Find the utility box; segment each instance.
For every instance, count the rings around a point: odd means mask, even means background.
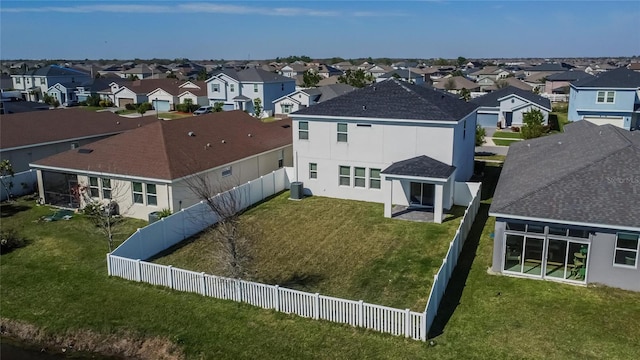
[[[295,200],[302,200],[304,196],[303,191],[303,183],[301,182],[292,182],[291,185],[290,195],[290,199]]]
[[[160,213],[156,211],[157,212],[153,212],[149,213],[148,218],[149,224],[151,224],[161,219],[159,215]]]

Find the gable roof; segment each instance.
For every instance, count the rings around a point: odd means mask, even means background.
[[[572,85],[576,87],[588,87],[611,88],[628,88],[633,89],[640,88],[640,73],[623,67],[607,71],[599,74],[598,76],[581,79],[572,82]]]
[[[58,76],[90,76],[90,74],[74,69],[63,67],[56,65],[49,65],[44,67],[27,71],[23,73],[24,75],[41,76],[49,77]]]
[[[280,75],[276,73],[269,72],[258,68],[249,68],[237,72],[237,78],[242,82],[255,82],[262,83],[285,82],[292,82],[296,80],[294,79]]]
[[[595,77],[583,71],[577,70],[570,70],[563,72],[549,75],[545,78],[550,81],[573,81],[581,79],[591,79]]]
[[[583,224],[640,228],[640,208],[637,204],[640,192],[640,167],[631,165],[640,162],[640,132],[631,132],[609,125],[598,126],[585,121],[580,121],[567,125],[564,133],[516,143],[510,147],[492,202],[490,213],[518,217],[546,219]]]
[[[446,89],[449,85],[450,82],[453,82],[453,88],[450,90],[457,90],[466,89],[470,90],[475,89],[479,89],[480,85],[462,76],[453,76],[455,77],[442,78],[438,80],[438,82],[433,85],[434,88],[441,89]]]
[[[0,149],[4,151],[14,148],[33,146],[39,144],[66,141],[73,139],[102,136],[109,134],[115,134],[157,121],[154,117],[124,118],[110,112],[93,112],[78,108],[19,113],[0,116]]]
[[[334,98],[338,96],[343,95],[352,91],[357,88],[347,84],[337,83],[335,84],[327,85],[316,88],[318,91],[320,96],[316,102],[323,102]]]
[[[294,112],[292,116],[298,115],[319,116],[350,117],[397,119],[431,120],[440,121],[458,121],[473,111],[477,106],[460,99],[455,95],[435,89],[408,83],[394,79],[390,79],[381,82],[375,83],[310,107]]]
[[[264,123],[242,111],[238,110],[210,114],[167,121],[158,121],[143,127],[83,146],[79,149],[92,149],[91,153],[81,153],[77,149],[64,152],[35,162],[34,167],[50,167],[66,169],[78,172],[99,172],[131,177],[138,177],[165,180],[169,181],[217,167],[261,153],[292,144],[292,134],[289,120]],[[195,136],[190,136],[191,131]]]
[[[555,72],[560,71],[560,72],[565,71],[571,68],[568,64],[560,63],[544,63],[539,65],[530,67],[525,69],[527,71],[543,71],[547,72],[551,71]]]
[[[126,88],[132,91],[137,94],[142,94],[146,95],[160,88],[176,96],[184,91],[184,90],[178,87],[185,82],[184,81],[168,78],[163,79],[145,79],[132,81],[128,83],[121,84],[121,88]],[[203,87],[202,83],[198,83]]]
[[[418,74],[407,69],[394,69],[380,76],[379,78],[384,79],[392,78],[396,76],[403,79],[407,79],[420,77],[420,74]]]
[[[382,174],[430,178],[444,179],[448,179],[455,170],[455,166],[451,166],[439,161],[425,155],[421,155],[410,159],[396,162],[391,165],[382,171]]]
[[[508,86],[503,88],[470,100],[470,102],[482,107],[500,107],[500,99],[501,99],[510,95],[515,95],[540,106],[550,111],[551,109],[551,103],[549,99],[538,95],[532,92],[520,89],[513,86]]]

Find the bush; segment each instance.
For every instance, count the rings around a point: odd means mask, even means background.
[[[5,254],[15,249],[22,247],[26,245],[26,240],[19,235],[15,229],[9,228],[2,228],[0,231],[0,254]]]
[[[520,127],[513,126],[512,128],[511,126],[511,129],[513,132],[518,133],[520,132]]]
[[[475,146],[481,146],[485,143],[485,139],[486,133],[485,129],[480,126],[481,125],[476,125],[475,140]]]
[[[101,100],[99,96],[97,95],[92,95],[88,97],[86,101],[86,105],[94,107],[99,106],[99,104]]]
[[[530,139],[540,137],[544,132],[543,126],[544,122],[544,116],[541,111],[537,109],[534,109],[530,111],[523,114],[523,120],[524,124],[522,128],[522,137],[525,139]]]
[[[79,106],[85,106],[89,105],[87,103],[87,101],[81,101],[80,103],[79,101]]]
[[[136,110],[136,106],[134,104],[128,103],[124,105],[127,110]]]
[[[161,219],[169,216],[172,215],[172,211],[171,210],[167,208],[163,208],[162,210],[157,213],[158,219]]]

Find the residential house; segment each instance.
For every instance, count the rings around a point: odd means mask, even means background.
[[[549,94],[569,94],[569,87],[571,82],[582,79],[588,79],[593,78],[593,76],[583,71],[577,70],[570,70],[561,73],[557,73],[546,76],[546,81],[544,89],[544,93]]]
[[[291,122],[286,120],[264,123],[241,111],[229,111],[167,121],[159,121],[130,131],[34,162],[30,165],[38,171],[38,185],[40,196],[46,203],[68,207],[83,207],[83,201],[76,196],[79,188],[86,188],[90,197],[104,201],[115,201],[121,215],[141,219],[148,219],[150,213],[166,209],[176,212],[202,200],[193,190],[193,183],[203,183],[220,192],[267,174],[281,167],[292,165]]]
[[[331,99],[355,90],[353,86],[338,83],[330,85],[307,89],[297,90],[291,93],[273,101],[275,111],[274,115],[282,117],[306,107],[308,107]]]
[[[78,101],[76,94],[78,83],[61,83],[57,82],[48,89],[46,93],[53,98],[58,101],[62,105]]]
[[[150,98],[149,94],[159,89],[166,88],[177,92],[177,90],[182,81],[175,79],[167,78],[165,79],[153,79],[137,80],[122,84],[114,82],[111,85],[111,91],[113,94],[114,100],[114,104],[119,107],[124,107],[128,104],[140,104],[146,102],[153,102],[155,97]],[[162,96],[157,93],[153,96]],[[162,101],[167,101],[164,97]],[[167,103],[161,103],[165,105]]]
[[[145,64],[141,64],[121,72],[120,75],[121,78],[137,80],[141,80],[152,77],[154,71]]]
[[[375,79],[376,82],[380,82],[385,81],[392,78],[403,81],[412,83],[418,85],[424,84],[424,78],[421,74],[413,73],[408,69],[395,69],[380,76]]]
[[[632,62],[626,67],[629,69],[638,72],[640,72],[640,62]]]
[[[499,79],[507,78],[510,74],[510,72],[501,68],[497,66],[485,66],[474,71],[470,71],[468,74],[469,78],[477,82],[484,78],[488,78],[493,83]]]
[[[640,129],[639,115],[640,111],[640,73],[623,67],[599,74],[597,77],[580,79],[571,83],[569,100],[568,117],[570,121],[586,120],[599,125],[604,124],[611,124],[629,130]]]
[[[308,67],[302,64],[293,63],[291,64],[286,65],[280,69],[280,74],[283,76],[290,78],[294,78],[299,75],[303,75],[303,73],[309,69]]]
[[[483,127],[495,127],[506,128],[514,126],[519,127],[523,125],[523,118],[524,114],[532,110],[536,109],[542,112],[546,124],[548,120],[548,115],[552,110],[550,100],[528,91],[510,86],[501,89],[473,99],[470,102],[478,106],[477,113],[477,123]]]
[[[480,91],[480,85],[462,76],[456,76],[452,77],[445,77],[440,79],[432,85],[433,87],[439,89],[448,91],[455,94],[459,94],[462,89],[466,89],[472,92],[476,92]]]
[[[328,78],[332,76],[339,76],[343,74],[344,73],[340,70],[336,68],[329,65],[323,64],[321,64],[316,67],[314,67],[314,71],[315,71],[323,78]]]
[[[188,98],[191,104],[205,106],[210,104],[207,95],[206,84],[202,81],[194,81],[178,82],[174,80],[165,84],[161,84],[161,86],[148,93],[147,97],[152,105],[156,110],[165,112],[175,110],[175,105],[184,103]]]
[[[76,85],[75,96],[78,102],[86,101],[91,96],[98,96],[102,99],[109,100],[115,104],[115,98],[111,90],[112,85],[113,87],[118,89],[122,86],[131,82],[129,80],[107,75],[106,77],[95,78],[80,84]]]
[[[536,73],[550,73],[548,74],[561,73],[567,71],[574,67],[570,65],[565,63],[545,63],[538,65],[529,67],[524,69],[526,77],[530,76]]]
[[[43,98],[43,94],[46,94],[50,87],[57,83],[66,84],[76,83],[80,84],[91,79],[90,74],[76,70],[55,65],[50,65],[45,67],[36,69],[29,70],[23,73],[11,75],[14,90],[21,91],[24,99],[30,101],[41,101]]]
[[[293,147],[296,158],[294,179],[303,183],[307,194],[380,203],[384,203],[384,217],[395,216],[393,205],[432,210],[435,222],[441,222],[445,211],[454,204],[455,183],[467,181],[472,176],[474,163],[475,105],[468,103],[449,93],[395,79],[392,79],[367,86],[291,114],[293,121]]]
[[[274,111],[274,106],[273,101],[281,97],[291,93],[295,90],[295,79],[273,73],[268,72],[258,68],[251,68],[236,72],[232,70],[227,70],[219,72],[206,81],[209,102],[212,106],[219,102],[223,103],[223,110],[242,110],[251,113],[254,111],[254,103],[255,99],[260,98],[265,116],[271,116]]]
[[[151,117],[128,119],[109,112],[93,112],[82,109],[74,108],[72,109],[65,109],[29,112],[11,114],[0,117],[0,159],[10,161],[15,172],[27,171],[31,162],[111,136],[158,120]]]
[[[342,71],[351,70],[355,69],[354,68],[354,66],[351,62],[347,61],[343,61],[332,65],[334,67]]]
[[[393,68],[389,66],[379,65],[374,65],[364,70],[366,74],[369,74],[375,78],[377,78],[393,70]]]
[[[609,124],[597,126],[585,121],[565,125],[565,133],[511,144],[488,214],[496,218],[492,271],[505,275],[577,284],[600,284],[640,292],[640,208],[637,203],[640,192],[640,166],[631,165],[640,163],[640,132],[628,132]]]

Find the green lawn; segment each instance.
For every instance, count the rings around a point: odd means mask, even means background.
[[[488,160],[503,161],[507,158],[506,157],[505,155],[499,155],[496,154],[492,155],[475,155],[474,159],[477,160]]]
[[[496,131],[492,136],[492,138],[515,139],[521,139],[522,137],[520,132],[510,132],[500,131]]]
[[[115,112],[116,114],[120,115],[124,115],[137,113],[137,110],[133,110],[123,109],[124,110],[119,110]]]
[[[165,113],[160,113],[158,114],[158,118],[167,120],[171,120],[181,118],[194,116],[190,113],[174,112],[163,112]]]
[[[104,107],[96,106],[83,106],[80,108],[90,111],[96,111],[105,109]]]
[[[464,213],[464,207],[454,207],[454,213],[442,224],[412,222],[383,218],[383,204],[343,200],[314,196],[298,202],[289,200],[289,192],[285,192],[261,204],[242,215],[241,221],[252,228],[259,228],[261,234],[254,246],[256,280],[264,283],[275,284],[300,290],[400,308],[410,308],[415,311],[424,311],[432,282]],[[221,273],[214,265],[211,259],[211,238],[207,235],[201,235],[195,240],[156,260],[159,263],[196,271],[217,274]]]
[[[568,124],[569,123],[568,118],[568,114],[565,112],[553,112],[549,114],[551,115],[549,116],[556,116],[558,120],[559,128],[560,126],[560,131],[562,131],[564,126]]]
[[[512,143],[520,141],[521,140],[507,139],[494,138],[492,139],[495,144],[499,146],[510,146]]]

